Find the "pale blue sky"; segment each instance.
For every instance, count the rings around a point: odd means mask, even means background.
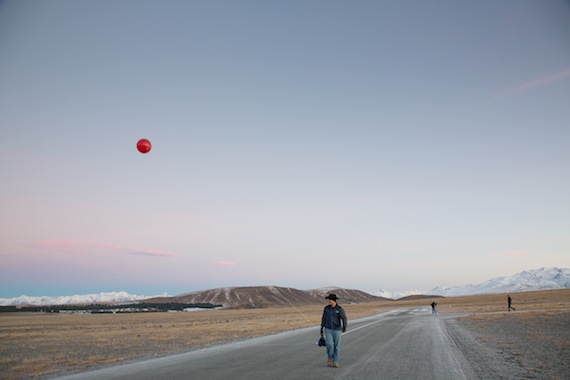
[[[0,270],[0,296],[69,294],[118,290],[141,294],[178,293],[221,286],[276,285],[305,289],[333,285],[366,290],[407,290],[473,283],[535,267],[570,266],[570,3],[566,1],[122,1],[0,1]],[[154,149],[146,156],[135,151],[137,140],[150,138]]]

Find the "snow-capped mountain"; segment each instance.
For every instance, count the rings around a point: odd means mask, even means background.
[[[452,287],[439,286],[431,290],[418,290],[398,292],[394,292],[381,290],[371,292],[371,294],[391,299],[397,299],[412,295],[430,295],[453,296],[461,296],[481,294],[517,292],[543,290],[550,290],[566,288],[570,288],[570,269],[560,268],[555,267],[553,268],[541,268],[532,270],[524,271],[509,277],[499,277],[491,279],[480,284]]]
[[[126,303],[136,301],[153,297],[153,296],[134,295],[123,291],[117,292],[106,292],[94,294],[49,297],[51,296],[27,296],[23,295],[15,298],[0,298],[0,306],[34,305],[38,306],[55,305],[87,304],[96,303]]]
[[[392,291],[379,290],[375,291],[370,293],[370,294],[381,297],[394,300],[413,295],[424,295],[428,293],[428,292],[420,290],[404,291]]]
[[[547,290],[570,288],[570,268],[543,268],[524,271],[509,277],[500,277],[494,278],[480,284],[448,288],[441,286],[428,291],[414,290],[416,291],[392,292],[379,290],[374,292],[370,292],[371,295],[392,299],[397,299],[412,295],[430,295],[453,296],[473,295],[478,294],[519,292],[524,291]],[[152,296],[136,295],[122,291],[93,294],[51,297],[47,296],[22,296],[14,298],[0,298],[0,306],[34,305],[38,306],[104,303],[125,303],[160,297],[170,297],[166,294]],[[332,288],[316,289],[324,293],[334,290]],[[340,289],[334,288],[337,293]]]
[[[570,269],[553,267],[555,268],[542,268],[531,270],[521,272],[509,277],[497,277],[476,285],[470,285],[448,288],[441,286],[428,291],[426,294],[448,296],[459,296],[480,294],[518,292],[526,291],[547,290],[570,288]]]

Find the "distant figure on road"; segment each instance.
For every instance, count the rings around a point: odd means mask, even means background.
[[[434,307],[438,304],[435,301],[431,303],[432,310],[432,314],[436,314],[437,312],[436,308]]]
[[[512,310],[510,309],[515,310],[515,308],[511,306],[512,302],[512,300],[510,296],[510,295],[507,296],[508,304],[508,311]]]
[[[329,300],[329,304],[324,309],[321,324],[321,335],[325,335],[328,360],[328,366],[337,368],[339,367],[338,363],[341,337],[341,332],[345,332],[347,327],[347,318],[344,309],[337,303],[338,297],[333,292],[324,298]]]

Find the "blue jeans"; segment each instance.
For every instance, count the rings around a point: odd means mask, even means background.
[[[336,330],[325,328],[324,332],[326,341],[326,347],[328,358],[334,362],[338,362],[340,345],[342,330]]]

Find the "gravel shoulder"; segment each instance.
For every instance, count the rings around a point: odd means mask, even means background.
[[[484,379],[490,378],[499,379],[570,379],[570,310],[560,310],[558,311],[547,311],[488,313],[484,313],[455,318],[449,318],[446,322],[448,333],[458,347],[468,359],[473,370],[479,378]]]

